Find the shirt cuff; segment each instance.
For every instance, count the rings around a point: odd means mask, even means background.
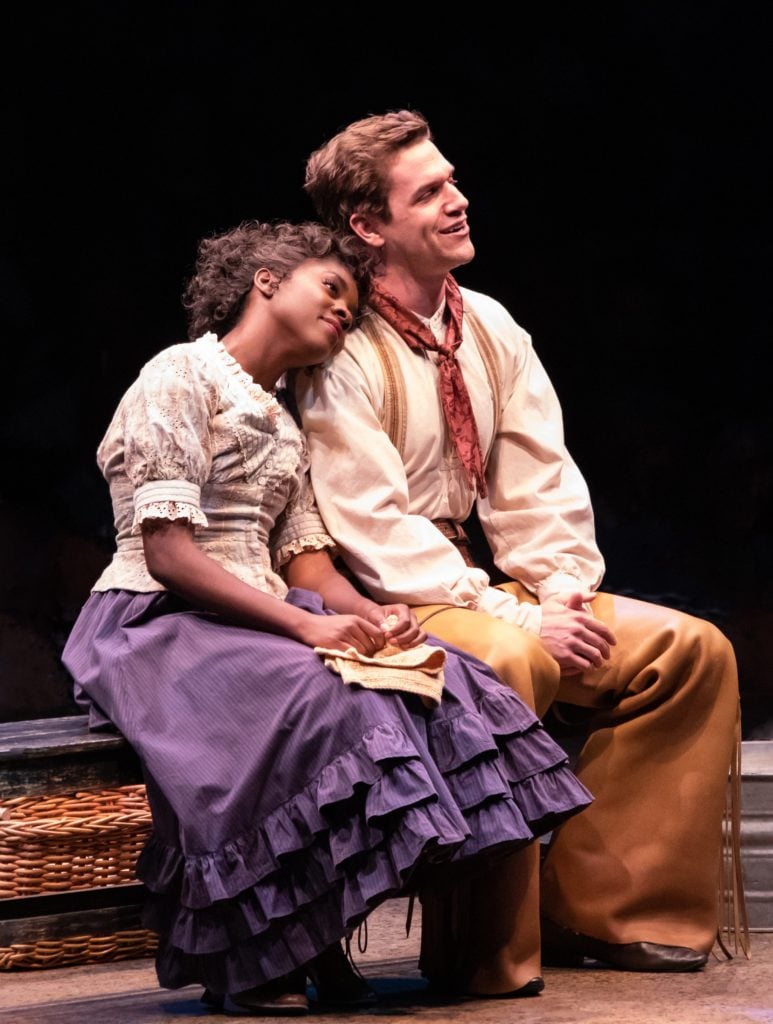
[[[542,620],[541,607],[527,602],[519,602],[516,596],[489,586],[482,594],[477,606],[477,610],[519,626],[527,631],[536,635],[540,634]]]
[[[540,583],[537,587],[537,595],[542,602],[547,597],[558,592],[567,591],[582,592],[588,589],[587,584],[577,576],[563,572],[559,572],[553,574]]]
[[[315,507],[307,508],[300,507],[290,514],[270,537],[270,547],[275,565],[280,565],[292,555],[304,550],[318,550],[324,547],[334,547],[334,541],[329,537],[321,518]]]
[[[274,568],[279,571],[291,558],[300,553],[324,550],[329,550],[332,558],[336,551],[335,543],[330,536],[324,533],[318,533],[288,541],[273,552],[272,557]]]
[[[180,480],[161,480],[148,482],[135,490],[134,497],[134,505],[135,513],[131,531],[134,535],[141,533],[141,524],[147,519],[185,520],[196,526],[208,526],[206,517],[200,508],[200,487],[188,481]]]

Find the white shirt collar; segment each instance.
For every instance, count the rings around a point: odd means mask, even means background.
[[[423,323],[428,326],[437,340],[442,342],[445,337],[445,324],[446,300],[444,296],[437,310],[428,318],[424,317],[419,314],[416,314]]]

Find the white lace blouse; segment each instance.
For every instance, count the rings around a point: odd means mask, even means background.
[[[190,343],[175,345],[157,354],[146,364],[121,401],[97,452],[97,463],[109,485],[114,512],[117,549],[112,560],[92,589],[100,591],[116,588],[148,593],[165,589],[146,571],[140,525],[146,518],[183,519],[195,524],[195,543],[243,582],[282,598],[288,588],[276,571],[296,552],[334,547],[319,517],[310,484],[305,443],[290,413],[243,370],[212,333]]]

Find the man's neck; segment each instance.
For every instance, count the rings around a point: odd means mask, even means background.
[[[387,268],[383,274],[378,276],[377,280],[384,290],[390,293],[404,306],[421,316],[429,319],[437,310],[445,297],[445,277],[421,280],[401,270],[393,268]]]

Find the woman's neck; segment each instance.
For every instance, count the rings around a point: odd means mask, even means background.
[[[221,339],[223,346],[248,375],[267,392],[273,391],[278,380],[287,368],[276,359],[276,346],[272,357],[272,347],[267,339],[253,331],[247,332],[240,323],[238,324]]]

